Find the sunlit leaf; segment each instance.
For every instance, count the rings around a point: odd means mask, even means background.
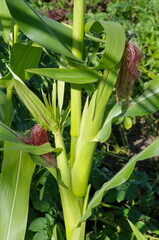
[[[51,131],[56,132],[58,127],[55,119],[53,115],[45,106],[37,96],[30,90],[16,74],[8,67],[10,71],[13,76],[14,80],[14,87],[21,100],[22,100],[24,104],[28,109],[39,125],[45,129]]]
[[[46,68],[40,69],[29,69],[26,71],[33,73],[45,76],[62,81],[72,83],[79,84],[83,84],[90,83],[98,81],[101,77],[101,74],[98,72],[94,70],[86,69],[71,69],[53,68]]]
[[[124,49],[125,45],[125,35],[124,30],[120,24],[116,22],[103,21],[99,21],[93,20],[95,21],[90,21],[86,23],[85,27],[85,31],[87,32],[91,31],[98,32],[103,32],[106,36],[106,40],[105,49],[101,59],[96,67],[100,69],[111,68],[119,63],[123,54]]]
[[[111,133],[112,121],[120,117],[131,116],[141,116],[152,113],[156,112],[159,108],[159,78],[157,75],[150,83],[148,87],[141,96],[131,101],[127,108],[123,108],[124,104],[122,105],[121,105],[117,103],[113,106],[112,107],[108,115],[107,116],[105,121],[101,129],[98,133],[98,135],[92,140],[96,141],[105,142],[109,137]]]
[[[2,141],[6,141],[16,143],[22,143],[22,142],[19,137],[17,133],[8,127],[0,121],[0,140]]]
[[[72,44],[72,30],[64,25],[60,23],[45,17],[39,13],[34,9],[26,2],[22,0],[6,0],[10,13],[14,20],[22,31],[23,31],[25,35],[33,41],[46,48],[53,51],[74,59],[78,59],[70,52],[72,51],[68,48],[71,48]]]
[[[1,190],[0,199],[0,239],[10,240],[11,239],[21,240],[24,239],[26,229],[27,221],[28,209],[29,199],[30,185],[35,166],[30,157],[28,153],[25,153],[17,151],[9,152],[11,151],[5,151],[4,154],[1,177],[0,178],[0,192]],[[5,147],[11,146],[11,143],[5,143]]]
[[[39,146],[31,145],[23,143],[17,143],[15,146],[14,144],[8,147],[2,148],[0,148],[0,151],[5,151],[3,150],[11,151],[15,151],[20,150],[18,151],[28,152],[33,154],[40,155],[51,152],[60,152],[60,149],[58,149],[52,148],[50,144],[48,143],[43,144]]]
[[[137,240],[146,240],[146,239],[143,234],[139,231],[131,221],[127,219],[128,222],[131,228],[134,233],[135,237],[136,235]]]
[[[10,38],[11,24],[11,20],[12,18],[10,14],[7,6],[5,0],[1,0],[0,3],[0,20],[2,27],[3,33],[3,37],[6,42],[9,43],[11,39]]]
[[[127,164],[110,180],[107,182],[95,193],[86,210],[80,221],[81,222],[85,221],[91,214],[93,209],[94,208],[100,204],[104,195],[105,195],[107,191],[123,183],[128,180],[134,169],[136,162],[142,160],[153,157],[159,154],[159,139],[155,141],[144,150],[142,151],[138,154],[131,158]]]

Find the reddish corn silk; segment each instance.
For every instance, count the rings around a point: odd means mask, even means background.
[[[26,138],[20,137],[21,140],[26,143],[30,145],[40,146],[41,145],[49,142],[48,134],[46,130],[39,125],[37,123],[32,129],[30,133],[28,138]],[[53,157],[51,152],[49,153],[47,153],[40,156],[48,163],[54,167],[57,167],[57,164],[54,158]]]
[[[116,95],[117,101],[124,100],[128,100],[133,90],[133,87],[135,79],[139,78],[141,74],[140,73],[138,69],[138,65],[141,61],[142,55],[140,51],[134,43],[129,41],[130,42],[126,42],[124,53],[121,62],[121,66],[118,78],[116,89]]]

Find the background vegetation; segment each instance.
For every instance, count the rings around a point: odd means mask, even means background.
[[[129,181],[112,190],[105,196],[101,205],[95,209],[87,224],[87,240],[132,240],[137,239],[132,235],[132,231],[126,219],[129,218],[142,233],[146,233],[148,239],[152,240],[159,239],[159,223],[158,219],[159,211],[159,192],[158,157],[137,163],[137,166]],[[156,0],[136,0],[88,1],[86,0],[86,19],[119,21],[126,31],[127,38],[135,42],[140,48],[143,54],[142,62],[140,69],[142,74],[140,79],[136,81],[133,96],[137,96],[142,93],[147,86],[150,79],[153,79],[158,72],[159,66],[159,26],[158,22],[159,16],[159,2]],[[114,123],[113,128],[113,132],[108,141],[103,144],[99,144],[95,156],[93,168],[91,173],[90,182],[92,185],[92,193],[100,187],[103,183],[111,178],[128,160],[132,156],[143,149],[157,137],[159,133],[159,112],[141,118],[137,117],[132,119],[133,126],[130,128],[119,122]],[[40,167],[36,167],[31,187],[29,214],[28,225],[26,236],[26,240],[48,240],[55,222],[59,224],[61,233],[64,231],[63,222],[63,218],[57,184],[47,170]],[[30,0],[31,5],[45,15],[58,21],[64,21],[66,24],[72,22],[72,1],[64,1]],[[15,95],[13,104],[16,111],[12,126],[14,130],[25,131],[31,128],[34,123],[29,113],[24,106],[18,102]],[[35,76],[26,84],[41,98],[41,88],[48,91],[50,84],[50,79]],[[5,64],[8,61],[9,49],[0,36],[0,75],[3,76],[6,71]],[[46,49],[42,54],[41,66],[56,67],[60,56],[57,54],[51,55]],[[92,63],[97,62],[97,55],[92,55],[96,45],[90,45]],[[66,143],[69,139],[69,121],[68,126],[65,131]],[[0,155],[0,163],[2,156]]]

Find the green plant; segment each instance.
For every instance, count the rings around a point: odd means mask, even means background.
[[[10,63],[8,67],[8,73],[0,79],[0,86],[7,89],[5,111],[9,114],[5,114],[4,123],[0,121],[0,140],[4,142],[4,154],[0,186],[1,190],[0,200],[2,203],[0,207],[0,225],[2,229],[0,233],[1,239],[24,239],[26,224],[30,183],[35,167],[35,163],[47,167],[58,183],[64,218],[67,240],[77,239],[81,240],[85,239],[85,232],[86,220],[90,217],[93,208],[100,204],[103,197],[109,190],[125,182],[131,174],[137,161],[157,155],[159,151],[157,140],[146,149],[131,159],[113,178],[108,181],[97,191],[89,203],[89,196],[90,186],[88,182],[97,142],[103,142],[107,140],[111,133],[112,122],[121,117],[130,117],[152,113],[158,110],[159,106],[158,101],[159,88],[158,77],[151,81],[148,87],[141,96],[128,102],[128,96],[122,95],[125,99],[120,104],[112,97],[120,69],[120,65],[125,48],[125,36],[123,28],[117,22],[101,21],[89,21],[84,26],[84,1],[74,0],[73,27],[65,25],[49,19],[36,12],[29,4],[22,0],[8,0],[0,2],[5,12],[1,16],[4,38],[11,47]],[[28,137],[20,134],[10,129],[12,118],[12,99],[13,89],[38,124],[33,128]],[[47,97],[43,92],[42,100],[28,88],[25,82],[29,80],[33,73],[45,76],[53,79],[51,95]],[[42,47],[61,54],[60,68],[37,68],[41,53]],[[95,66],[87,64],[87,53],[84,38],[84,33],[88,41],[93,41],[97,42],[99,52],[95,52],[98,56]],[[70,144],[70,153],[66,152],[66,148],[63,139],[65,123],[71,111],[70,130],[71,139]],[[70,83],[71,105],[64,106],[65,82]],[[64,239],[59,232],[58,225],[54,225],[50,237],[54,239]],[[31,41],[23,44],[19,37],[19,27]],[[45,239],[48,235],[45,228],[46,220],[38,219],[42,223],[40,229],[44,230]],[[3,22],[7,19],[8,23],[12,22],[11,33],[13,37],[9,39],[10,31]],[[50,145],[46,130],[53,134],[53,142],[54,148]],[[51,153],[55,151],[57,163],[56,168],[55,160]],[[132,77],[129,71],[128,78],[132,81]],[[133,52],[138,50],[132,46]],[[84,90],[84,99],[81,98]],[[98,35],[102,36],[101,40]]]

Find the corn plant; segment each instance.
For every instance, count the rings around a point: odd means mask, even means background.
[[[2,149],[4,153],[0,185],[0,239],[5,240],[24,240],[27,218],[30,183],[36,164],[45,166],[57,181],[61,199],[67,240],[85,240],[86,220],[90,217],[93,208],[100,204],[104,195],[111,189],[125,182],[131,174],[137,161],[152,157],[159,153],[159,139],[140,153],[131,158],[127,164],[110,180],[103,185],[94,195],[90,201],[89,196],[90,187],[89,177],[93,161],[93,157],[98,142],[105,142],[110,136],[113,122],[118,119],[153,113],[159,109],[159,79],[156,75],[142,95],[134,99],[129,98],[133,85],[134,78],[139,77],[139,73],[136,66],[141,56],[139,51],[133,44],[126,41],[124,30],[121,25],[116,22],[102,21],[96,21],[84,22],[84,0],[74,0],[73,21],[73,26],[60,23],[41,15],[23,0],[2,0],[0,4],[1,8],[1,23],[4,38],[11,50],[10,57],[10,64],[6,65],[9,72],[0,79],[0,88],[6,88],[6,96],[2,91],[3,104],[0,105],[0,140],[5,143]],[[14,114],[12,103],[12,97],[15,92],[28,110],[37,123],[27,135],[16,132],[10,128]],[[34,73],[52,79],[52,96],[47,98],[43,93],[43,102],[27,87],[26,83]],[[42,48],[61,54],[61,62],[58,68],[37,68],[40,59]],[[95,64],[90,62],[85,40],[97,43],[103,51],[99,53],[95,52],[99,57]],[[70,125],[70,151],[67,153],[64,139],[64,130],[66,121],[69,115],[71,116]],[[65,83],[69,83],[71,96],[70,103],[65,107]],[[53,228],[51,239],[60,240],[64,239],[58,233],[57,225]],[[27,44],[20,40],[20,29],[30,40]],[[55,148],[51,146],[48,137],[48,130],[53,136]],[[113,97],[116,88],[117,101]],[[92,89],[90,93],[86,95],[88,89]],[[57,156],[53,157],[52,152]],[[84,98],[82,94],[85,90]]]

